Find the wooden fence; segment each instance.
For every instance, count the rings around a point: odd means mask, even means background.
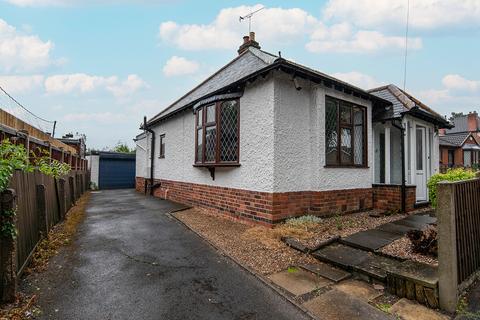
[[[471,179],[473,180],[454,182],[441,182],[438,187],[438,201],[437,216],[438,220],[439,270],[439,284],[440,304],[443,309],[453,312],[456,308],[458,295],[478,277],[480,270],[480,179]]]
[[[70,174],[58,179],[43,174],[37,171],[35,172],[27,173],[20,171],[16,171],[10,181],[9,188],[16,196],[16,225],[18,232],[11,257],[15,257],[12,261],[11,265],[15,265],[16,275],[18,278],[28,264],[33,253],[37,245],[40,241],[49,231],[52,227],[64,219],[65,215],[75,202],[89,187],[89,173],[86,171],[71,171]],[[9,241],[0,238],[0,249]],[[5,259],[5,250],[0,250],[1,259]],[[2,266],[0,263],[0,275],[4,274],[6,270],[1,270]],[[5,286],[5,283],[0,283],[0,286]]]

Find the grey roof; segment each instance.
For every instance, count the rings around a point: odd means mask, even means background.
[[[154,117],[148,121],[151,122],[163,116],[176,111],[186,105],[241,79],[275,62],[278,57],[253,47],[249,47],[249,48],[222,68],[172,104]]]
[[[462,146],[465,141],[470,135],[471,134],[467,132],[465,133],[461,133],[449,134],[444,136],[440,136],[439,139],[439,144],[445,146],[451,146],[458,147]]]
[[[368,90],[368,92],[378,97],[386,100],[392,102],[393,108],[389,114],[393,118],[399,118],[402,113],[408,112],[413,113],[415,110],[416,114],[418,110],[429,119],[434,119],[434,121],[438,122],[445,125],[447,127],[450,125],[445,118],[423,103],[405,91],[392,84]]]
[[[317,79],[322,79],[326,84],[338,86],[345,89],[359,97],[372,100],[385,105],[391,104],[389,102],[373,95],[362,89],[315,70],[293,62],[284,59],[280,57],[250,46],[242,53],[200,84],[148,121],[149,125],[187,107],[200,100],[225,89],[234,84],[254,76],[259,72],[267,71],[271,68],[282,67],[282,70],[288,70],[297,74]]]
[[[452,133],[467,132],[469,131],[468,124],[468,115],[457,115],[451,120],[455,126],[455,127],[449,130],[447,130],[447,133]],[[477,128],[480,128],[480,117],[477,116]]]

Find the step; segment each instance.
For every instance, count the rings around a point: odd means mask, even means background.
[[[318,263],[316,264],[306,264],[300,265],[300,267],[313,273],[317,275],[328,279],[335,282],[339,282],[350,277],[351,275],[350,273],[345,271],[341,269],[335,268],[327,264],[323,263]]]
[[[388,271],[389,271],[396,267],[401,262],[397,260],[377,255],[367,251],[350,247],[342,244],[333,244],[329,246],[316,251],[312,253],[313,256],[321,261],[329,263],[339,267],[345,270],[356,272],[367,276],[370,278],[386,283]]]
[[[377,229],[369,229],[371,230],[362,231],[351,235],[345,238],[340,239],[340,243],[357,248],[369,251],[375,251],[384,246],[389,244],[394,241],[402,237],[402,235],[398,233],[395,233]]]

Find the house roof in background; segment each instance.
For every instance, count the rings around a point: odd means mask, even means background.
[[[463,132],[461,133],[449,134],[444,136],[440,136],[439,139],[439,144],[443,146],[446,146],[461,147],[467,139],[471,134],[467,132]]]
[[[285,59],[254,47],[248,47],[245,51],[204,81],[183,96],[161,112],[148,121],[149,125],[169,116],[194,104],[200,100],[206,98],[230,87],[245,81],[264,72],[268,72],[276,68],[287,71],[299,76],[317,79],[320,83],[322,81],[327,85],[363,98],[379,102],[385,105],[390,105],[389,101],[371,94],[362,89],[313,69],[307,67]]]
[[[455,126],[454,128],[447,130],[447,134],[463,132],[467,132],[469,131],[468,124],[468,114],[463,114],[461,115],[457,115],[453,117],[451,121],[452,121]],[[480,117],[477,116],[477,128],[480,128]]]

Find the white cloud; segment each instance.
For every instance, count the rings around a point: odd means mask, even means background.
[[[480,81],[472,80],[467,79],[459,75],[455,74],[449,74],[451,75],[446,75],[442,80],[442,84],[444,85],[446,89],[452,90],[467,91],[475,92],[476,91],[480,91]]]
[[[184,75],[193,74],[197,72],[199,68],[199,64],[197,62],[183,58],[185,57],[172,56],[166,63],[163,68],[163,72],[167,77],[173,76],[177,76]]]
[[[149,87],[147,83],[136,74],[130,74],[126,80],[118,84],[111,85],[107,86],[107,90],[111,92],[118,98],[129,96],[141,89]]]
[[[181,25],[171,21],[165,22],[160,25],[159,32],[159,37],[163,40],[172,43],[182,49],[189,50],[220,49],[235,49],[241,44],[242,38],[247,32],[247,22],[243,23],[239,23],[239,17],[258,9],[263,5],[258,4],[254,6],[240,6],[232,8],[225,8],[221,10],[214,20],[208,24],[185,24]],[[267,8],[256,13],[256,19],[252,19],[252,27],[258,36],[257,40],[261,43],[270,42],[286,42],[294,40],[308,32],[318,24],[318,20],[307,12],[298,8],[287,9],[279,8]]]
[[[75,74],[70,74],[56,75],[48,77],[45,81],[45,88],[47,93],[54,94],[65,94],[75,92],[85,93],[90,92],[105,86],[113,85],[118,82],[118,78],[114,76],[110,77],[93,76],[82,73]]]
[[[480,80],[470,80],[455,74],[450,74],[442,77],[442,88],[424,90],[419,92],[418,95],[422,101],[435,108],[437,107],[442,114],[449,114],[453,111],[458,112],[465,112],[472,111],[472,109],[478,108],[480,99]]]
[[[371,76],[355,71],[351,71],[353,72],[341,73],[333,73],[332,76],[346,82],[367,90],[381,85],[381,83],[379,82]]]
[[[129,117],[127,115],[119,113],[104,112],[102,113],[73,113],[67,114],[62,118],[66,122],[94,122],[102,124],[122,123],[130,121]]]
[[[78,93],[83,94],[93,92],[99,90],[106,90],[114,94],[117,98],[129,96],[142,88],[147,87],[147,84],[137,75],[130,75],[122,83],[117,76],[113,76],[107,77],[90,75],[82,73],[75,74],[54,75],[45,79],[45,89],[47,94],[59,94]]]
[[[362,28],[393,27],[404,27],[406,21],[407,1],[403,0],[390,0],[386,1],[370,0],[330,0],[324,8],[323,15],[325,19],[335,21],[349,21],[353,24]],[[480,25],[480,1],[476,0],[416,0],[410,2],[410,26],[414,29],[433,29],[441,27],[455,26],[463,28]]]
[[[371,53],[381,51],[396,51],[405,47],[405,38],[398,36],[387,36],[377,31],[369,31],[361,30],[353,33],[351,27],[344,23],[339,25],[335,25],[329,28],[322,27],[316,30],[312,35],[311,41],[306,44],[307,51],[316,52],[328,52],[351,53]],[[420,38],[409,38],[408,43],[410,50],[416,50],[422,48],[422,42]]]
[[[0,18],[0,68],[7,72],[18,71],[29,71],[43,68],[53,63],[50,55],[54,45],[51,41],[42,41],[38,36],[25,34],[19,31],[14,27],[10,25],[5,21]]]
[[[39,89],[43,87],[44,76],[40,75],[32,75],[30,76],[0,76],[0,86],[10,94],[16,94],[25,93],[35,89]]]
[[[393,51],[405,46],[404,36],[386,35],[378,30],[359,28],[349,23],[326,24],[318,18],[299,8],[267,8],[258,12],[253,20],[252,28],[256,33],[256,40],[263,46],[270,44],[302,43],[307,40],[306,49],[313,52],[370,53],[387,50]],[[173,21],[168,21],[161,24],[159,28],[159,38],[165,42],[172,44],[181,49],[187,50],[236,49],[241,43],[242,37],[246,32],[246,25],[238,22],[238,17],[261,7],[260,3],[254,6],[242,6],[222,9],[213,21],[207,24],[179,24]],[[419,49],[423,46],[420,38],[409,38],[409,45],[411,49]]]

